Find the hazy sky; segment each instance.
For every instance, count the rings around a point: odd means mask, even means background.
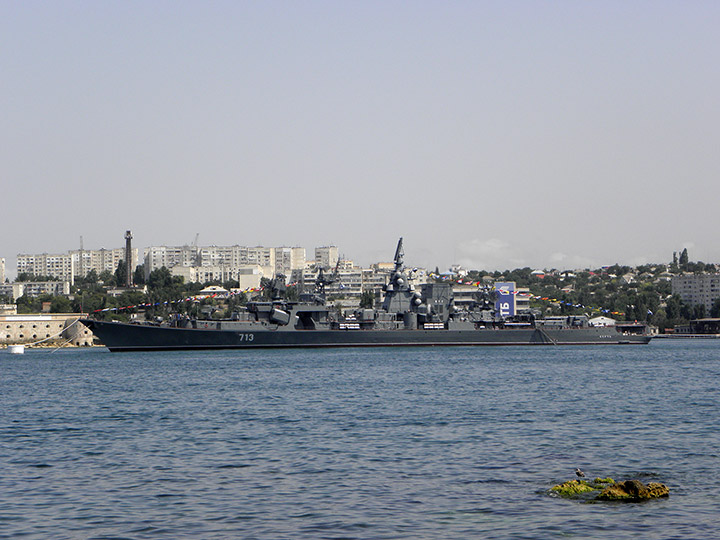
[[[346,257],[364,265],[391,258],[399,235],[404,237],[407,264],[444,268],[455,262],[471,268],[574,267],[670,261],[673,251],[688,247],[691,260],[720,263],[720,37],[720,2],[714,1],[449,1],[199,1],[45,2],[0,0],[0,177],[2,192],[0,255],[14,276],[16,253],[61,253],[78,248],[81,235],[86,249],[122,247],[125,229],[133,230],[135,246],[191,244],[198,233],[200,245],[300,245],[309,249],[334,243]]]

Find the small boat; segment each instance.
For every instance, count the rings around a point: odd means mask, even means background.
[[[21,344],[13,344],[7,346],[7,349],[10,354],[24,354],[25,349],[25,345]]]

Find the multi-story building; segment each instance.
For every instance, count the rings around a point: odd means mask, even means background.
[[[0,258],[0,283],[4,283],[5,281],[5,260],[4,258]]]
[[[166,267],[176,275],[182,275],[187,280],[204,282],[218,280],[218,276],[223,276],[222,281],[237,279],[234,275],[249,275],[244,269],[261,266],[263,277],[271,277],[276,274],[290,275],[293,270],[303,268],[306,260],[305,248],[295,247],[285,247],[275,248],[258,246],[252,247],[233,245],[235,246],[208,246],[204,247],[184,246],[177,247],[161,246],[150,247],[145,250],[145,271],[147,275],[154,270]],[[195,268],[193,272],[182,270],[180,268]],[[210,279],[203,279],[208,276],[214,276]]]
[[[338,247],[334,246],[315,247],[315,264],[318,268],[329,269],[334,269],[338,261],[339,257]]]
[[[106,249],[102,248],[98,250],[74,250],[69,252],[73,259],[75,274],[78,277],[85,277],[92,270],[99,274],[106,270],[114,273],[118,266],[119,262],[125,260],[125,248]],[[131,249],[131,271],[134,271],[138,264],[139,252],[137,248]]]
[[[332,269],[323,269],[325,278],[331,282],[325,288],[326,294],[330,297],[339,297],[349,300],[358,300],[363,293],[369,292],[375,295],[376,299],[381,300],[383,287],[387,284],[390,273],[394,268],[394,264],[380,268],[377,264],[367,269],[355,267],[351,261],[342,261],[336,262]],[[297,269],[292,272],[291,281],[308,291],[313,290],[320,268],[307,266],[304,270]],[[417,286],[427,281],[427,273],[422,269],[416,269],[411,276],[413,284]],[[333,271],[336,265],[338,269],[337,274]]]
[[[35,297],[45,294],[56,296],[68,296],[70,293],[70,281],[41,281],[39,282],[26,282],[0,283],[0,296],[8,298],[12,298],[13,303],[22,296]]]
[[[691,306],[700,305],[705,306],[706,313],[709,313],[714,303],[720,296],[720,274],[715,273],[713,274],[687,274],[677,275],[673,277],[671,282],[672,294],[680,296],[683,302]]]
[[[531,293],[528,287],[518,287],[516,290],[516,295],[515,300],[517,313],[528,313],[531,311],[530,302]]]
[[[284,275],[288,277],[290,276],[293,270],[305,268],[306,263],[306,252],[305,248],[297,247],[280,247],[274,248],[275,252],[275,273]]]
[[[73,284],[75,272],[73,257],[69,254],[45,254],[36,255],[22,254],[18,254],[17,259],[17,271],[18,275],[22,273],[31,274],[37,276],[47,276],[67,281]]]
[[[170,269],[171,275],[183,277],[185,282],[195,282],[199,283],[237,281],[240,289],[256,288],[260,286],[260,281],[262,277],[272,276],[267,270],[257,265],[247,265],[241,267],[219,266],[175,266]]]
[[[198,248],[193,246],[178,246],[174,247],[168,246],[154,246],[145,249],[144,256],[146,278],[150,272],[164,267],[169,269],[175,266],[184,266],[186,267],[199,266],[199,255]]]
[[[74,285],[74,277],[84,277],[92,270],[99,274],[106,270],[114,273],[119,262],[125,260],[125,248],[117,248],[115,249],[83,250],[72,250],[64,254],[19,254],[17,258],[17,273],[27,273],[37,276],[48,276],[68,281]],[[137,267],[139,252],[134,248],[131,255],[131,272]]]

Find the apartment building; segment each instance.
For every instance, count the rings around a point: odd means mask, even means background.
[[[272,277],[272,274],[266,269],[257,265],[247,265],[241,267],[219,266],[176,266],[171,268],[170,271],[173,276],[181,276],[186,283],[196,282],[199,283],[204,283],[216,281],[223,283],[229,281],[237,281],[241,290],[253,288],[259,288],[262,277]]]
[[[17,259],[17,274],[26,273],[38,276],[47,276],[70,282],[70,284],[74,284],[75,269],[73,257],[69,254],[49,254],[45,253],[36,255],[26,254],[18,254]]]
[[[0,283],[0,297],[11,298],[14,303],[17,299],[23,296],[36,297],[46,294],[54,296],[68,296],[70,293],[70,281],[62,280],[64,281],[40,281],[28,282]]]
[[[246,276],[255,273],[252,269],[259,266],[263,276],[268,277],[278,274],[290,275],[293,270],[303,268],[306,261],[306,248],[294,247],[265,247],[261,246],[251,247],[235,245],[233,246],[208,246],[204,247],[186,246],[156,246],[145,249],[144,257],[146,274],[163,267],[169,268],[174,275],[182,275],[187,280],[203,282],[215,280],[219,278],[203,279],[208,276],[225,276],[221,281],[238,278],[233,275]],[[182,270],[180,268],[195,268],[193,272]]]
[[[339,252],[337,246],[324,246],[315,248],[315,263],[316,267],[326,269],[334,269],[339,259]]]
[[[708,315],[714,303],[720,296],[720,274],[714,273],[712,274],[685,274],[673,276],[671,283],[672,294],[680,296],[683,302],[691,306],[700,305],[704,305]]]
[[[389,275],[394,269],[394,265],[381,268],[374,264],[371,268],[363,268],[355,267],[350,260],[334,264],[339,268],[336,275],[333,270],[324,270],[324,277],[332,282],[325,287],[325,291],[328,296],[332,296],[358,300],[363,293],[368,292],[375,294],[379,299],[382,295],[382,289],[388,282]],[[298,284],[307,291],[313,290],[320,268],[308,267],[302,270],[294,270],[291,277],[292,282]],[[419,269],[412,274],[413,283],[417,286],[428,281],[425,270]]]
[[[106,270],[114,273],[118,266],[119,262],[125,260],[125,248],[106,249],[102,248],[97,250],[73,250],[68,252],[73,259],[74,270],[77,277],[85,277],[90,271],[94,270],[98,275]],[[134,271],[138,264],[139,258],[139,251],[136,247],[131,250],[131,271]]]
[[[305,268],[306,262],[306,252],[305,248],[297,247],[280,247],[275,249],[275,272],[289,277],[293,270]]]
[[[182,266],[186,267],[199,266],[199,259],[198,248],[193,246],[154,246],[144,249],[144,260],[146,277],[150,272],[164,267],[169,269],[176,266]]]

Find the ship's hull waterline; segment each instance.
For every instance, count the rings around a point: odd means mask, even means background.
[[[531,328],[460,330],[305,330],[285,331],[279,330],[245,331],[165,327],[90,320],[83,320],[104,345],[112,351],[230,349],[281,348],[429,346],[576,345],[609,344],[647,344],[650,340],[650,336],[639,334],[623,334],[612,328],[543,329]]]

